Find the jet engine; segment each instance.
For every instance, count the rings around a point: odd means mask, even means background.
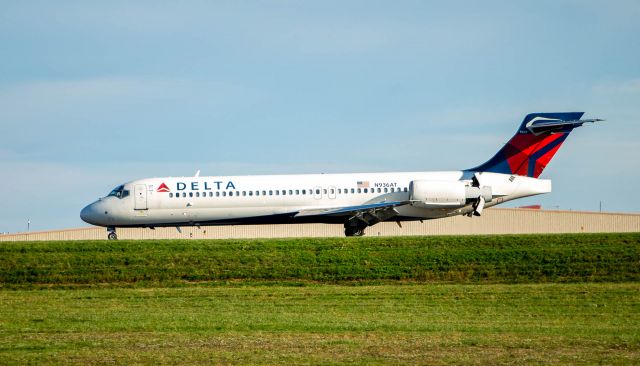
[[[479,206],[480,213],[485,202],[492,201],[492,192],[491,187],[487,186],[479,187],[477,184],[471,185],[462,181],[441,181],[415,180],[410,183],[410,199],[415,207],[432,208],[457,208],[465,206],[472,203],[476,212]],[[478,182],[474,180],[474,183]]]

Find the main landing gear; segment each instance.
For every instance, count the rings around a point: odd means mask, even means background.
[[[393,207],[382,207],[382,208],[359,211],[355,213],[344,223],[345,235],[346,237],[355,236],[364,236],[364,230],[368,227],[387,220],[399,214],[397,210]]]
[[[107,231],[108,235],[107,236],[108,240],[117,240],[116,228],[114,227],[107,227]]]
[[[354,236],[362,236],[364,235],[364,231],[367,226],[365,223],[359,220],[348,220],[344,225],[345,232],[345,236],[349,237]]]

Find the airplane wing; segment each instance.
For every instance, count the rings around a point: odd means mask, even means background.
[[[383,221],[398,215],[400,213],[394,208],[412,203],[409,201],[390,201],[388,202],[384,202],[352,206],[303,210],[299,211],[294,217],[314,216],[343,216],[350,219],[355,218],[366,222],[371,225],[375,223]]]
[[[336,216],[349,216],[356,213],[374,211],[382,209],[392,208],[408,204],[411,202],[409,201],[393,201],[389,202],[384,202],[361,205],[330,208],[312,209],[299,211],[294,217],[315,216],[321,216],[325,215]]]

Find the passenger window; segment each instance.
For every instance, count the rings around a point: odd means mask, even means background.
[[[362,193],[362,189],[360,188],[358,188],[357,191],[357,193]]]
[[[275,190],[275,195],[278,196],[279,194],[279,190]]]
[[[408,188],[406,187],[404,187],[404,192],[408,192]]]
[[[353,187],[351,190],[352,195],[353,194],[355,193],[355,189]]]
[[[303,189],[302,192],[303,195],[306,195],[306,190]]]
[[[296,190],[295,193],[296,195],[300,195],[300,190]]]
[[[381,193],[381,188],[377,188],[377,192],[380,193]]]
[[[193,192],[189,192],[189,197],[193,197]]]
[[[364,188],[364,193],[368,193],[368,188]]]
[[[220,196],[220,192],[218,190],[216,193],[216,197],[219,197]]]
[[[222,196],[225,197],[226,197],[226,192],[222,192]]]
[[[246,191],[242,191],[242,196],[246,196]]]
[[[293,195],[293,190],[289,190],[289,195]]]
[[[330,192],[332,194],[336,193],[335,192],[335,189],[331,189]]]
[[[264,189],[262,192],[263,197],[264,196],[266,196],[266,192]]]
[[[270,196],[273,195],[273,191],[271,190],[269,190],[269,194]]]
[[[320,194],[320,189],[316,189],[316,194]]]
[[[196,192],[196,197],[200,197],[200,193],[198,192]]]
[[[388,188],[384,188],[384,193],[387,193],[388,192]]]
[[[173,193],[170,193],[169,196],[169,198],[172,198],[173,197]]]

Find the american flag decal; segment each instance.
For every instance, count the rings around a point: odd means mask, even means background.
[[[369,181],[357,181],[357,188],[369,188],[369,185],[370,187]]]

